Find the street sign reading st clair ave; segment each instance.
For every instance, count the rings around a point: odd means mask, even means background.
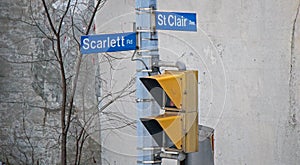
[[[191,13],[173,12],[162,12],[156,11],[155,13],[156,25],[156,29],[159,30],[167,30],[186,31],[197,31],[196,13]]]
[[[136,33],[134,32],[130,32],[126,33],[107,34],[99,35],[93,35],[81,36],[81,53],[84,54],[98,53],[105,52],[128,51],[126,50],[136,50]]]

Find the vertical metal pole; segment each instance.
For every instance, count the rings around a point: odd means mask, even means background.
[[[141,83],[139,79],[140,77],[149,76],[146,67],[141,62],[137,62],[137,66],[136,67],[137,71],[136,78],[136,91],[137,103],[137,115],[138,119],[137,126],[137,132],[138,140],[137,144],[138,152],[137,163],[138,165],[151,164],[155,164],[153,154],[154,156],[154,150],[151,149],[155,146],[151,136],[142,124],[139,119],[139,118],[160,113],[158,108],[153,106],[153,102],[149,101],[151,98],[149,94]],[[157,34],[151,26],[154,23],[151,20],[151,13],[152,9],[156,9],[156,0],[136,0],[136,30],[140,37],[136,39],[140,41],[139,47],[137,50],[136,57],[144,61],[150,71],[153,63],[159,60],[158,50],[158,45]],[[158,74],[155,72],[151,72],[151,74]]]

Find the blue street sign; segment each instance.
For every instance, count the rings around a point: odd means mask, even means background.
[[[81,36],[81,47],[80,45],[81,53],[84,54],[98,53],[105,52],[113,52],[120,51],[135,50],[136,48],[136,33],[134,32],[129,32],[127,33],[106,34],[100,35],[93,35]]]
[[[172,12],[158,12],[158,10],[155,14],[156,24],[156,29],[159,30],[167,30],[186,31],[197,31],[196,13],[190,13]]]

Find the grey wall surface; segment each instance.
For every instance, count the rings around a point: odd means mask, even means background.
[[[189,69],[199,69],[199,80],[200,124],[215,128],[215,165],[238,165],[243,164],[256,165],[275,164],[279,165],[284,164],[295,165],[300,162],[299,114],[300,74],[300,51],[299,4],[299,0],[246,0],[184,1],[175,0],[163,1],[158,0],[158,10],[171,11],[197,12],[198,32],[159,31],[159,46],[161,59],[174,61],[179,60],[184,61]],[[97,17],[96,23],[97,33],[107,33],[127,31],[132,31],[131,24],[135,19],[134,14],[134,1],[123,0],[121,1],[109,1],[104,9]],[[108,159],[111,163],[120,164],[125,160],[130,164],[135,162],[134,156],[127,156],[127,152],[131,154],[135,147],[131,147],[124,151],[109,153],[110,157]],[[121,148],[135,145],[134,136],[131,136],[132,144],[121,142],[117,138],[108,144],[104,140],[103,145],[109,148]],[[125,76],[134,74],[134,68],[121,73]],[[132,68],[133,63],[128,61],[127,67]],[[119,132],[123,137],[123,133]]]
[[[136,117],[135,93],[132,93],[115,102],[106,109],[110,112],[110,114],[101,116],[101,123],[107,125],[102,128],[101,137],[101,144],[103,145],[102,152],[103,164],[136,164],[137,147],[135,123]],[[101,86],[101,91],[102,97],[109,96],[102,104],[104,104],[118,96],[120,92],[124,89],[124,91],[130,91],[135,90],[135,68],[136,64],[130,60],[133,51],[121,52],[109,53],[109,56],[104,53],[98,55],[99,58],[101,77],[104,80]],[[95,21],[96,27],[96,33],[101,34],[109,34],[127,32],[133,32],[133,23],[135,20],[135,14],[134,10],[135,6],[135,2],[131,0],[127,1],[108,1],[98,14]],[[112,115],[121,117],[120,122],[111,121]],[[131,83],[132,88],[125,88]],[[131,125],[126,126],[127,122]],[[119,128],[121,129],[110,129],[113,128]]]
[[[175,61],[180,60],[186,63],[188,69],[199,69],[199,94],[200,124],[215,128],[215,165],[238,165],[242,164],[253,165],[296,165],[300,162],[299,111],[300,107],[300,41],[299,0],[242,0],[188,1],[170,0],[166,1],[158,0],[158,10],[170,11],[197,12],[198,32],[159,31],[159,48],[161,59]],[[20,160],[16,160],[15,164],[24,164],[25,158],[23,152],[31,149],[24,133],[30,133],[35,153],[41,164],[53,164],[58,163],[59,155],[56,149],[50,149],[57,141],[55,131],[46,131],[45,125],[45,106],[55,106],[60,98],[55,95],[49,95],[49,90],[54,91],[56,87],[47,82],[49,77],[42,75],[52,75],[51,69],[45,74],[43,69],[46,65],[22,62],[34,59],[32,55],[48,55],[40,52],[41,48],[39,40],[29,39],[31,34],[35,32],[32,28],[8,19],[24,17],[28,11],[28,1],[0,1],[0,38],[0,139],[1,162],[11,152],[17,153]],[[81,71],[78,94],[76,98],[76,106],[81,109],[88,109],[97,105],[95,95],[109,96],[107,101],[102,103],[103,105],[118,96],[119,91],[126,88],[126,92],[134,90],[131,79],[135,76],[135,63],[130,61],[133,51],[93,56],[85,56]],[[136,131],[133,124],[136,119],[135,94],[128,94],[104,111],[99,121],[102,129],[101,136],[95,133],[88,147],[94,150],[95,157],[99,160],[100,140],[103,146],[102,151],[102,164],[136,164]],[[96,24],[96,33],[105,33],[128,32],[133,30],[132,25],[135,20],[135,0],[112,0],[107,2],[97,15]],[[47,116],[46,124],[57,126],[59,113],[53,112]],[[94,84],[99,75],[102,79],[100,92]],[[26,154],[31,157],[31,152]]]
[[[61,101],[60,74],[57,68],[58,63],[54,60],[51,45],[47,39],[41,37],[41,33],[35,26],[30,26],[32,13],[37,22],[42,19],[43,11],[40,1],[13,0],[11,1],[0,1],[0,162],[6,162],[6,164],[60,164],[60,159],[59,142],[61,137],[60,132],[60,105]],[[98,57],[93,55],[83,57],[74,104],[75,110],[72,117],[72,121],[75,115],[81,119],[77,124],[83,121],[97,111],[96,84],[97,77]],[[94,115],[95,121],[91,122],[92,124],[86,144],[83,148],[87,148],[88,151],[83,154],[82,161],[88,164],[95,162],[100,162],[99,128],[98,115]],[[76,51],[74,49],[65,54],[65,69],[69,77],[73,77],[74,62],[77,56]],[[69,156],[68,162],[73,162],[75,153],[74,145],[76,144],[73,138],[69,136],[68,151]],[[76,126],[72,125],[70,129],[69,135],[75,132]],[[70,40],[66,39],[62,47],[65,49],[68,45]],[[52,4],[59,1],[54,1],[48,4]],[[30,9],[30,3],[34,6]],[[44,28],[43,24],[39,25]]]

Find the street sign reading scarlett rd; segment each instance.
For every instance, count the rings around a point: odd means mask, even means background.
[[[156,29],[159,30],[168,30],[187,31],[197,31],[196,13],[191,13],[173,12],[157,12],[159,11],[155,12],[156,24]]]
[[[93,35],[81,36],[81,53],[84,54],[98,53],[105,52],[113,52],[120,51],[135,50],[136,48],[136,33],[134,32],[130,32],[128,33],[119,33],[113,34]]]

